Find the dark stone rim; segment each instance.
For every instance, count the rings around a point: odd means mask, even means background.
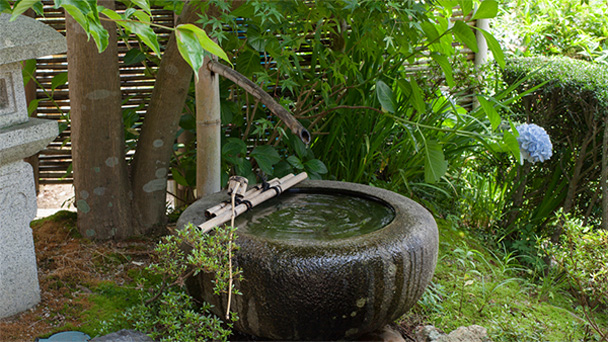
[[[387,204],[395,210],[395,218],[383,228],[363,235],[327,241],[298,241],[294,243],[241,233],[237,241],[241,248],[235,261],[244,271],[245,280],[235,285],[245,294],[232,299],[241,319],[234,325],[239,331],[267,338],[286,340],[325,340],[351,338],[377,329],[401,316],[418,301],[432,277],[437,260],[438,242],[437,226],[431,214],[419,204],[403,196],[387,190],[359,184],[331,181],[306,181],[297,185],[298,189],[308,190],[321,189],[328,191],[354,194],[361,197],[371,197]],[[178,221],[178,230],[189,222],[199,224],[205,221],[203,210],[229,198],[225,193],[216,193],[196,202],[184,212]],[[219,315],[226,311],[226,299],[206,296],[205,285],[211,280],[202,273],[188,282],[189,292],[196,298],[205,300],[215,306],[214,311]],[[345,282],[337,288],[331,284]],[[349,313],[356,313],[350,318]]]

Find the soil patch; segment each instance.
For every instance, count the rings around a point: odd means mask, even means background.
[[[123,242],[95,242],[81,237],[76,228],[76,214],[68,211],[61,211],[52,216],[32,223],[41,292],[41,302],[33,308],[15,316],[0,319],[0,342],[33,341],[38,337],[45,337],[61,331],[76,330],[92,318],[84,313],[93,306],[94,291],[103,283],[134,287],[133,274],[137,274],[151,262],[151,253],[158,239],[142,239]],[[407,319],[398,324],[392,324],[392,329],[402,335],[405,342],[416,341],[415,332],[416,328],[422,325],[423,318],[410,315]],[[236,332],[230,339],[237,341],[252,341],[261,340],[250,336],[245,336]],[[380,340],[378,336],[370,335],[363,339]]]
[[[38,274],[41,291],[41,302],[31,309],[17,315],[5,318],[0,320],[1,341],[32,341],[38,337],[65,330],[72,330],[83,324],[86,318],[81,314],[93,305],[89,300],[92,290],[105,280],[120,285],[131,282],[130,271],[142,269],[149,263],[149,255],[156,241],[148,240],[135,240],[127,242],[95,242],[82,238],[76,228],[76,213],[61,211],[51,217],[33,222],[32,226],[38,267]]]

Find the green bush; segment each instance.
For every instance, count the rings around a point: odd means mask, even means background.
[[[554,223],[561,226],[563,233],[561,243],[557,244],[545,241],[543,245],[546,253],[565,276],[570,284],[582,312],[590,327],[605,340],[608,336],[608,327],[602,327],[596,320],[591,312],[605,310],[608,305],[608,254],[605,249],[608,244],[608,230],[596,229],[583,225],[581,220],[575,219],[570,215],[559,212]]]
[[[186,279],[201,272],[207,272],[215,275],[214,282],[214,294],[222,296],[227,295],[228,291],[235,295],[241,294],[231,283],[231,279],[242,279],[239,268],[231,269],[230,255],[239,248],[234,243],[236,229],[231,227],[217,228],[208,233],[202,233],[200,229],[190,224],[182,230],[178,230],[175,234],[164,237],[162,242],[158,244],[154,251],[155,262],[147,267],[148,277],[141,279],[142,283],[137,288],[141,290],[140,301],[112,319],[104,323],[100,334],[105,334],[119,329],[128,328],[144,332],[156,340],[165,342],[174,341],[184,342],[191,341],[226,341],[231,333],[232,323],[239,319],[235,312],[230,312],[230,317],[222,320],[211,312],[211,305],[207,303],[195,303],[184,288]],[[184,252],[184,246],[192,247],[189,253]]]
[[[501,13],[494,23],[494,33],[506,48],[506,52],[517,56],[554,55],[559,55],[607,63],[608,51],[608,8],[602,0],[508,0],[501,3]]]
[[[519,92],[538,87],[535,91],[524,97],[512,107],[514,121],[534,123],[544,128],[551,138],[553,145],[553,155],[550,160],[534,165],[527,163],[521,166],[504,163],[504,181],[511,182],[510,202],[503,212],[502,228],[510,240],[520,242],[527,240],[519,249],[533,249],[534,236],[553,234],[556,239],[561,231],[547,229],[547,223],[558,208],[575,213],[591,224],[599,224],[602,216],[601,176],[603,135],[605,120],[608,109],[608,66],[562,57],[508,58],[503,74],[506,84],[513,84],[519,80],[527,78],[518,88]]]

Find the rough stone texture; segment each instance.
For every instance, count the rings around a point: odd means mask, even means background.
[[[400,332],[399,332],[389,325],[388,325],[379,330],[369,333],[363,335],[356,339],[356,341],[371,341],[392,342],[405,342],[403,337]]]
[[[67,51],[67,45],[65,37],[54,29],[32,18],[21,15],[11,22],[9,21],[11,16],[5,13],[0,13],[0,26],[2,34],[0,36],[0,64],[6,64],[61,53]]]
[[[28,118],[27,107],[20,62],[26,60],[67,51],[66,38],[52,28],[30,18],[20,15],[14,22],[9,21],[11,15],[0,13],[0,199],[0,318],[15,314],[34,306],[40,299],[36,261],[32,233],[28,223],[36,216],[36,198],[32,167],[21,160],[38,152],[57,136],[58,130],[56,122]]]
[[[33,171],[30,165],[22,161],[0,166],[0,317],[7,317],[27,309],[38,303],[40,298],[36,261],[32,233],[29,223],[36,216],[36,198]]]
[[[492,340],[488,337],[486,328],[478,325],[472,325],[468,327],[461,327],[447,334],[441,332],[433,326],[428,325],[420,328],[416,334],[417,340],[423,342],[492,342]]]
[[[0,164],[1,165],[17,161],[35,154],[47,146],[58,134],[58,126],[56,121],[45,120],[34,118],[30,118],[28,122],[7,128],[0,128]],[[2,123],[2,119],[0,116],[0,127]]]
[[[27,106],[23,84],[21,62],[16,62],[5,64],[1,64],[5,61],[0,60],[0,128],[7,127],[18,124],[23,123],[28,121],[28,115]]]
[[[240,320],[234,325],[240,331],[265,338],[287,340],[313,340],[350,339],[377,329],[398,318],[417,302],[433,275],[437,259],[438,233],[434,219],[422,206],[403,196],[389,191],[358,184],[328,181],[306,181],[296,185],[297,191],[340,193],[377,199],[395,209],[395,218],[382,229],[363,235],[329,241],[277,240],[250,235],[245,228],[237,232],[240,249],[235,256],[235,264],[243,270],[244,281],[235,284],[244,295],[234,297],[232,308],[239,313]],[[212,294],[209,275],[202,274],[189,280],[188,289],[193,296],[213,304],[218,316],[226,311],[226,298],[220,299]],[[205,219],[204,210],[228,198],[225,193],[216,193],[193,203],[181,216],[177,224],[179,229],[189,222],[200,225]]]
[[[94,338],[88,342],[154,342],[154,340],[145,334],[137,331],[124,329],[117,332],[112,333],[107,335]]]
[[[483,327],[478,325],[472,325],[468,327],[461,327],[451,332],[446,336],[442,336],[437,342],[491,342],[487,334],[487,330]]]
[[[425,326],[419,327],[417,331],[416,332],[416,339],[420,342],[436,342],[438,341],[440,337],[444,336],[445,334],[437,330],[437,328],[431,325],[427,325]]]

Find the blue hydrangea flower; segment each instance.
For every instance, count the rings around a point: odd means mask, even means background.
[[[517,127],[517,129],[519,136],[517,140],[519,144],[523,162],[523,158],[533,163],[542,162],[549,159],[552,155],[552,144],[550,138],[544,129],[535,124],[523,124]]]

